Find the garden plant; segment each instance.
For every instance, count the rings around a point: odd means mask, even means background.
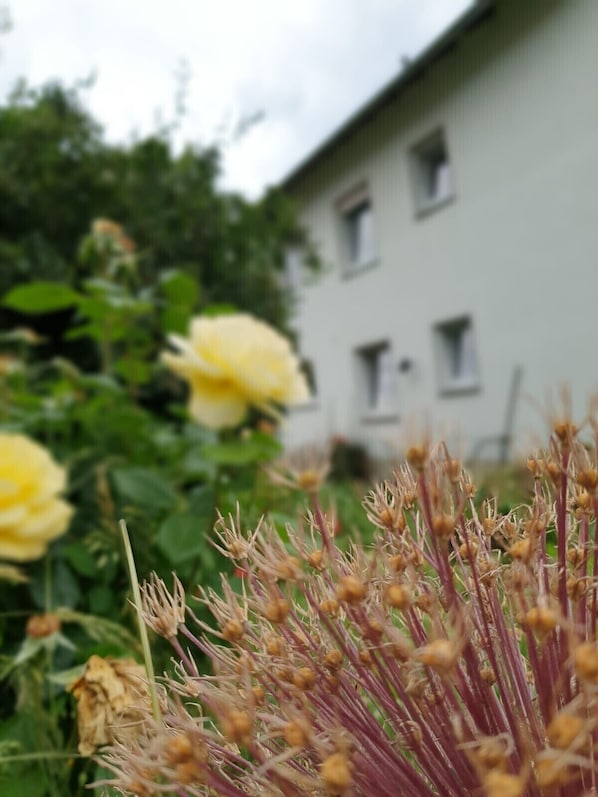
[[[139,266],[142,255],[120,225],[106,219],[96,219],[80,245],[79,258],[85,277],[73,283],[43,280],[20,283],[3,295],[2,304],[13,323],[0,332],[0,578],[3,611],[0,616],[0,788],[3,795],[79,795],[96,776],[97,762],[77,754],[75,700],[65,688],[80,677],[86,660],[125,659],[133,666],[141,652],[118,519],[126,516],[139,573],[146,577],[154,570],[165,577],[175,569],[185,584],[215,584],[226,562],[207,541],[219,507],[232,509],[239,500],[254,521],[268,511],[282,524],[292,516],[259,468],[282,453],[274,430],[284,406],[305,396],[307,389],[289,342],[272,327],[249,314],[201,304],[198,282],[185,271],[165,268],[155,282],[141,280]],[[157,668],[169,664],[167,646],[153,645]],[[190,376],[189,391],[178,374]],[[183,405],[188,391],[190,414]]]
[[[441,445],[412,445],[394,476],[368,494],[363,507],[376,532],[373,544],[340,550],[318,497],[324,472],[319,464],[285,462],[275,479],[292,482],[308,495],[311,507],[284,538],[267,519],[248,526],[240,511],[220,516],[215,527],[214,546],[244,573],[239,586],[224,575],[218,588],[202,586],[187,598],[179,580],[152,578],[142,586],[139,613],[149,628],[172,644],[176,672],[149,684],[154,692],[153,712],[147,695],[137,692],[134,721],[110,728],[111,744],[101,758],[115,776],[107,781],[125,795],[329,795],[437,795],[502,797],[595,795],[597,787],[597,694],[598,686],[596,517],[598,509],[597,421],[591,416],[585,437],[569,417],[555,419],[547,448],[527,460],[535,487],[528,503],[506,514],[498,513],[495,499],[476,504],[476,488],[461,464]],[[196,612],[207,606],[214,619],[208,624]],[[197,662],[211,660],[208,672]]]
[[[553,413],[547,447],[527,458],[530,495],[516,505],[475,482],[444,445],[424,439],[410,447],[392,476],[367,493],[358,517],[352,485],[330,489],[330,471],[368,477],[364,450],[350,442],[284,454],[277,431],[287,407],[308,397],[307,383],[285,332],[291,304],[282,279],[284,247],[301,246],[308,266],[313,256],[287,202],[274,191],[255,204],[217,191],[218,151],[191,147],[174,155],[167,129],[125,147],[108,145],[80,101],[80,90],[53,85],[36,92],[21,84],[0,113],[0,789],[2,797],[152,796],[415,797],[595,797],[598,793],[598,450],[597,406],[577,425],[568,412]]]

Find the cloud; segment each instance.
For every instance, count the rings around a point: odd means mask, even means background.
[[[97,81],[87,97],[90,110],[101,120],[110,140],[126,140],[135,129],[142,134],[156,129],[158,111],[165,122],[174,119],[177,66],[185,58],[191,74],[186,97],[187,113],[177,138],[206,144],[223,135],[228,142],[239,120],[262,110],[264,120],[225,150],[225,185],[254,194],[286,173],[350,114],[399,71],[401,55],[414,55],[472,1],[462,0],[352,0],[302,0],[285,4],[274,0],[217,0],[170,0],[167,4],[153,0],[104,0],[100,3],[83,3],[78,0],[20,0],[12,11],[13,30],[0,41],[3,51],[0,66],[0,97],[5,96],[18,76],[24,75],[33,86],[55,77],[68,83],[97,71]]]

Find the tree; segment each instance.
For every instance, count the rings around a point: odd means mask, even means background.
[[[296,220],[290,201],[278,191],[270,190],[261,200],[251,203],[238,194],[220,192],[217,187],[221,155],[216,147],[187,146],[180,154],[175,152],[166,130],[123,146],[106,143],[101,127],[85,108],[80,95],[90,81],[66,88],[54,82],[35,91],[20,83],[5,106],[0,108],[0,290],[4,291],[17,282],[34,279],[64,280],[76,285],[83,275],[75,257],[79,243],[95,217],[116,219],[138,246],[142,281],[152,284],[162,270],[177,267],[200,279],[203,303],[230,303],[283,328],[288,320],[289,296],[280,279],[287,246],[303,246],[308,264],[315,267],[315,256]]]

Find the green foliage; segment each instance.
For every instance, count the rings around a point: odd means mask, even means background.
[[[89,655],[139,656],[118,519],[126,518],[141,580],[154,571],[167,580],[174,568],[188,587],[215,585],[228,564],[208,542],[218,509],[225,514],[242,502],[245,521],[254,524],[264,511],[276,511],[279,499],[260,472],[260,466],[280,454],[280,444],[270,435],[250,429],[223,438],[184,421],[184,388],[160,369],[158,355],[170,333],[185,333],[191,316],[246,310],[281,328],[287,322],[290,297],[280,278],[286,246],[303,246],[308,264],[316,262],[287,200],[273,191],[256,203],[218,190],[219,154],[214,148],[188,147],[178,154],[162,132],[124,146],[108,144],[80,99],[87,83],[68,90],[55,83],[35,91],[21,83],[0,112],[0,430],[25,433],[43,444],[69,471],[68,496],[76,511],[67,534],[54,543],[45,557],[20,568],[0,562],[0,788],[1,794],[84,795],[86,784],[98,774],[93,764],[77,757],[73,699],[63,687],[79,675]],[[48,636],[33,637],[25,630],[28,618],[49,611],[62,626]],[[158,671],[170,666],[170,655],[155,639],[153,650]],[[287,509],[278,512],[282,527]]]
[[[84,107],[82,94],[89,82],[68,89],[53,83],[37,90],[19,84],[6,105],[0,108],[0,292],[29,280],[63,281],[73,288],[97,269],[82,245],[78,261],[75,253],[93,218],[114,218],[123,223],[139,251],[139,284],[154,286],[159,279],[171,303],[168,312],[171,329],[181,331],[189,305],[230,303],[278,326],[286,325],[290,300],[280,281],[285,249],[290,245],[304,247],[307,262],[314,267],[316,261],[287,199],[274,189],[256,203],[218,190],[219,152],[213,147],[188,146],[177,154],[164,131],[123,146],[106,143],[101,128]],[[202,284],[202,298],[185,292],[191,283],[178,277],[173,281],[166,275],[173,268]]]
[[[270,460],[281,453],[280,444],[270,435],[257,431],[253,431],[242,439],[206,445],[202,448],[202,454],[205,459],[219,465],[230,465],[234,466],[251,464]]]
[[[7,293],[4,299],[4,304],[9,308],[27,314],[47,313],[65,309],[77,304],[80,298],[78,294],[67,286],[61,283],[39,281],[31,284],[18,285]]]
[[[129,589],[117,520],[126,517],[141,580],[154,571],[167,580],[174,568],[187,585],[215,585],[227,562],[208,543],[218,507],[223,513],[234,511],[237,500],[243,501],[245,516],[255,522],[272,500],[257,468],[280,453],[280,444],[270,435],[250,429],[218,439],[216,434],[184,422],[182,404],[166,388],[157,355],[177,317],[181,332],[196,309],[200,288],[188,274],[170,268],[153,284],[139,290],[136,258],[104,241],[104,232],[94,230],[79,250],[95,271],[81,279],[76,290],[61,282],[33,282],[11,288],[0,302],[35,319],[45,313],[68,313],[66,326],[55,353],[46,359],[47,347],[36,338],[7,329],[0,337],[0,354],[18,365],[0,373],[0,421],[2,429],[23,432],[43,443],[70,471],[68,499],[76,509],[68,534],[55,542],[46,557],[25,567],[26,583],[1,582],[0,647],[0,737],[13,740],[17,755],[39,752],[41,757],[28,771],[18,760],[5,764],[7,782],[26,773],[32,778],[31,794],[78,794],[93,776],[88,762],[79,760],[68,769],[68,755],[75,755],[76,743],[72,699],[64,694],[64,673],[79,671],[90,654],[128,656],[135,652],[135,622],[129,601]],[[49,637],[31,638],[24,629],[28,616],[50,611],[60,618],[63,628]],[[85,341],[94,370],[84,370],[67,357],[71,340]],[[37,729],[35,737],[20,732],[14,717],[27,687],[27,710],[24,721]],[[153,649],[159,670],[169,666],[169,658],[158,640]],[[43,714],[47,733],[34,723]],[[155,402],[160,389],[168,395],[164,402]],[[53,758],[58,751],[66,751],[67,758]],[[35,691],[24,685],[33,681],[38,685]]]

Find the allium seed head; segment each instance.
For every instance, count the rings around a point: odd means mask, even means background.
[[[320,773],[328,794],[341,795],[347,792],[352,784],[351,767],[350,762],[346,755],[340,752],[336,752],[327,757],[322,763],[320,767]]]
[[[473,484],[445,447],[414,446],[406,463],[365,499],[364,508],[375,532],[371,544],[338,545],[330,521],[308,483],[312,509],[296,531],[289,526],[283,541],[274,524],[264,519],[252,530],[243,530],[239,515],[217,522],[217,549],[226,557],[242,556],[243,583],[223,578],[220,591],[200,590],[200,599],[215,617],[211,627],[185,611],[181,590],[170,596],[158,582],[146,591],[145,620],[169,638],[179,660],[165,686],[172,696],[159,721],[145,718],[132,740],[127,735],[102,755],[118,789],[128,795],[186,794],[190,796],[345,797],[580,797],[598,792],[598,564],[597,533],[598,456],[594,447],[582,443],[566,413],[553,433],[549,448],[527,462],[535,481],[529,503],[503,515],[498,500],[472,501]],[[104,697],[101,683],[89,683],[89,705],[120,705],[120,692]],[[211,659],[211,673],[195,662],[190,647]],[[297,487],[300,474],[314,468],[305,461],[289,480]],[[598,440],[598,418],[589,424]],[[200,631],[183,622],[188,615]]]

